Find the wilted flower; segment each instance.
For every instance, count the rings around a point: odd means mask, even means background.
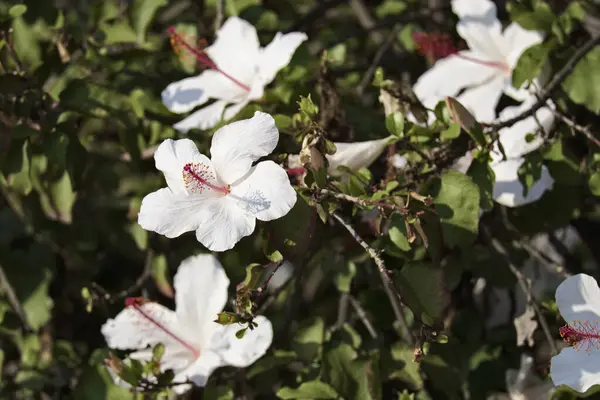
[[[585,392],[592,386],[600,383],[600,289],[595,279],[585,274],[578,274],[568,278],[560,284],[556,291],[556,302],[560,312],[567,324],[559,330],[564,340],[573,346],[563,349],[558,356],[552,357],[550,375],[555,385],[566,385],[580,392]]]
[[[429,70],[421,76],[414,87],[414,92],[426,107],[432,108],[446,96],[453,96],[465,89],[457,99],[472,112],[478,121],[489,122],[495,119],[495,108],[503,92],[517,100],[524,100],[527,95],[526,91],[513,88],[511,79],[513,69],[524,50],[542,41],[542,37],[539,33],[525,30],[516,23],[512,23],[502,32],[501,22],[497,19],[495,3],[489,0],[452,0],[452,9],[459,18],[457,29],[459,35],[466,41],[469,50],[451,51],[447,49],[443,55],[450,54],[449,56],[440,60]]]
[[[190,231],[196,231],[196,239],[212,251],[222,251],[230,249],[243,237],[250,235],[255,229],[256,219],[268,221],[285,216],[296,203],[296,194],[284,169],[272,161],[264,161],[252,166],[254,162],[272,152],[278,143],[279,134],[271,115],[257,111],[252,118],[231,123],[221,128],[214,134],[210,151],[211,159],[200,153],[194,143],[190,139],[165,140],[155,152],[156,167],[164,173],[168,186],[146,196],[142,201],[138,222],[145,229],[173,238]]]
[[[200,62],[209,68],[196,77],[187,78],[169,85],[162,93],[162,101],[170,111],[177,113],[185,113],[213,98],[215,102],[193,113],[185,119],[174,125],[175,129],[185,132],[193,128],[207,129],[216,125],[223,118],[227,120],[233,117],[251,101],[262,98],[264,87],[274,79],[278,71],[289,63],[298,46],[308,38],[304,33],[294,32],[286,34],[277,33],[273,40],[268,46],[261,48],[255,28],[246,21],[237,17],[230,17],[218,31],[216,41],[202,52],[196,50],[172,29],[170,30],[174,41],[196,56]],[[227,104],[233,104],[227,108]]]
[[[123,350],[138,349],[128,357],[145,362],[152,359],[152,347],[161,342],[165,350],[160,363],[161,372],[172,368],[175,374],[174,382],[183,382],[190,381],[199,386],[204,386],[212,372],[217,368],[228,365],[241,368],[249,366],[265,354],[272,341],[273,332],[270,321],[261,315],[254,319],[259,326],[247,331],[241,340],[236,337],[236,332],[241,328],[238,324],[223,326],[213,321],[218,313],[222,311],[227,301],[229,281],[220,263],[212,254],[201,254],[185,259],[180,265],[174,280],[174,286],[176,290],[176,312],[156,303],[146,302],[128,301],[128,306],[113,319],[109,319],[101,329],[109,347]],[[189,389],[189,385],[177,385],[173,387],[179,394]]]

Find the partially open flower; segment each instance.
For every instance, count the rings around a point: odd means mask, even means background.
[[[222,311],[227,301],[229,281],[220,263],[212,254],[201,254],[184,259],[174,279],[174,286],[176,290],[176,312],[157,303],[149,302],[128,301],[126,308],[117,315],[115,319],[109,319],[102,327],[102,332],[109,347],[122,350],[137,349],[128,357],[142,361],[152,360],[152,346],[162,342],[165,350],[160,363],[161,372],[171,368],[175,374],[174,382],[183,382],[190,381],[199,386],[204,386],[212,372],[217,368],[228,365],[241,368],[249,366],[265,354],[271,344],[273,335],[271,323],[265,317],[259,316],[254,320],[259,326],[248,330],[242,339],[238,339],[235,334],[241,327],[237,324],[224,326],[214,322],[215,316]],[[180,394],[189,389],[191,385],[175,385],[174,390]]]
[[[496,18],[496,6],[491,0],[452,0],[452,8],[455,14],[459,16],[457,30],[470,49],[452,51],[446,48],[442,55],[451,54],[440,60],[429,70],[421,76],[414,87],[415,93],[426,107],[432,108],[446,96],[455,96],[464,89],[457,99],[471,111],[479,122],[492,122],[495,118],[495,108],[503,92],[517,100],[523,100],[527,95],[526,91],[513,88],[511,79],[513,69],[523,51],[529,47],[542,41],[542,37],[539,33],[526,30],[513,21],[503,32],[500,21]]]
[[[595,279],[585,274],[577,274],[566,279],[556,290],[556,302],[562,316],[567,323],[560,331],[561,337],[572,346],[562,350],[558,356],[552,357],[550,375],[555,385],[566,385],[580,392],[585,392],[592,386],[600,383],[600,289]]]
[[[138,222],[145,229],[173,238],[190,231],[195,231],[198,241],[213,251],[222,251],[230,249],[243,237],[250,235],[255,229],[256,219],[268,221],[285,216],[296,203],[296,194],[284,169],[272,161],[263,161],[252,166],[258,159],[271,153],[278,143],[279,134],[271,115],[257,111],[251,119],[234,122],[221,128],[214,134],[210,151],[211,159],[200,153],[194,143],[190,139],[165,140],[155,152],[156,167],[164,173],[168,186],[146,196],[142,201]]]
[[[170,31],[174,42],[196,56],[200,62],[209,68],[196,77],[187,78],[169,85],[162,93],[162,101],[170,111],[177,113],[185,113],[213,98],[215,102],[195,112],[174,126],[178,131],[185,132],[194,128],[208,129],[214,126],[223,118],[227,120],[232,118],[250,102],[263,96],[264,87],[274,79],[278,71],[289,63],[298,46],[308,38],[304,33],[296,32],[285,34],[277,33],[272,42],[268,46],[261,48],[255,28],[246,21],[237,17],[230,17],[218,31],[216,41],[202,52],[197,51],[172,29]],[[227,108],[227,104],[233,104]]]

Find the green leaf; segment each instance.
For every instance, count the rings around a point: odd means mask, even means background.
[[[387,116],[385,121],[386,127],[389,133],[397,137],[404,137],[404,115],[400,112],[393,112]]]
[[[322,379],[329,384],[344,398],[350,400],[376,400],[381,398],[381,391],[378,367],[375,363],[373,359],[359,359],[355,350],[348,344],[342,343],[326,352],[323,358],[322,365]]]
[[[475,239],[478,231],[479,214],[480,194],[478,186],[467,176],[457,171],[448,171],[442,175],[442,178],[435,181],[432,188],[431,194],[434,199],[435,207],[440,217],[444,240],[449,247],[453,247],[457,246],[462,247],[470,245]]]
[[[390,223],[388,231],[389,236],[391,241],[401,250],[405,252],[410,251],[411,247],[408,238],[407,232],[406,221],[403,215],[397,212],[393,212],[390,217]]]
[[[151,273],[155,283],[162,294],[170,298],[174,298],[174,291],[169,279],[169,273],[168,266],[166,258],[164,254],[159,255],[155,256],[152,262],[152,266]]]
[[[349,293],[351,285],[352,280],[356,274],[356,266],[354,262],[350,261],[345,263],[341,263],[344,269],[340,271],[335,274],[334,282],[338,290],[343,293]]]
[[[526,197],[529,191],[538,180],[540,179],[542,171],[542,156],[537,152],[533,152],[524,156],[525,160],[518,170],[518,174],[519,180],[523,186],[523,196]]]
[[[292,348],[296,353],[300,359],[304,360],[311,361],[320,353],[324,337],[325,329],[325,325],[323,319],[319,317],[307,319],[301,322],[296,334],[293,339]]]
[[[567,8],[554,22],[552,25],[552,32],[560,44],[564,44],[568,39],[575,27],[585,18],[586,12],[580,1],[572,1]]]
[[[28,322],[35,331],[48,322],[51,316],[51,310],[53,306],[53,302],[49,294],[49,288],[54,273],[55,265],[55,259],[53,253],[44,245],[34,244],[25,250],[19,250],[8,253],[8,259],[4,260],[4,267],[7,278],[13,287],[19,300],[23,306]]]
[[[236,338],[238,339],[242,339],[245,335],[247,331],[248,328],[243,328],[239,330],[235,333]]]
[[[165,346],[161,343],[157,343],[152,350],[152,354],[154,359],[159,361],[161,360],[163,356],[165,351]]]
[[[35,34],[33,27],[27,24],[21,16],[13,19],[12,27],[13,31],[12,35],[13,47],[20,60],[27,65],[34,69],[42,63],[42,53],[40,44]]]
[[[273,354],[268,354],[261,358],[250,367],[247,374],[247,378],[250,379],[257,375],[281,366],[287,365],[297,360],[296,353],[292,351],[280,350],[275,350]]]
[[[451,140],[456,138],[460,135],[461,131],[461,127],[460,124],[456,123],[451,123],[448,128],[441,132],[440,134],[440,138],[442,141],[446,141]]]
[[[590,177],[588,181],[588,186],[590,190],[591,193],[595,196],[596,196],[600,197],[600,171],[595,171]]]
[[[409,384],[413,389],[418,390],[423,386],[423,381],[420,374],[420,364],[413,361],[414,357],[414,348],[407,344],[401,342],[397,342],[392,345],[390,354],[391,358],[385,368],[388,378],[400,380]]]
[[[11,17],[15,18],[19,17],[24,14],[27,10],[27,6],[23,4],[18,4],[11,7],[8,12]]]
[[[131,26],[128,21],[124,20],[116,20],[110,23],[106,22],[101,23],[101,31],[105,35],[103,43],[105,45],[111,45],[125,43],[135,43],[138,41],[138,37],[136,33]]]
[[[592,50],[581,60],[576,64],[572,71],[562,84],[562,86],[572,101],[578,104],[583,105],[596,114],[600,113],[600,93],[597,89],[600,85],[600,70],[598,66],[600,62],[600,47],[597,47]]]
[[[302,383],[298,388],[283,387],[277,391],[276,395],[281,399],[287,400],[288,399],[308,400],[317,399],[337,399],[339,396],[333,388],[327,384],[321,381],[310,381]]]
[[[30,166],[29,143],[27,140],[14,140],[11,145],[13,149],[2,162],[2,170],[7,176],[6,180],[9,187],[16,192],[23,195],[26,195],[30,193],[33,187],[30,177]],[[16,150],[20,147],[20,151]]]
[[[158,9],[168,4],[168,0],[135,0],[131,9],[131,14],[132,24],[137,36],[138,43],[142,43],[145,42],[145,38],[148,28]]]
[[[317,115],[319,111],[318,107],[314,104],[311,98],[311,97],[310,93],[307,97],[301,96],[300,95],[300,100],[298,103],[300,112],[307,116],[311,120],[315,118]]]
[[[74,400],[107,400],[111,399],[128,400],[132,400],[136,397],[132,392],[115,384],[111,376],[106,368],[103,364],[103,360],[108,357],[108,349],[95,349],[89,359],[88,365],[83,371],[82,375],[78,380],[73,395]]]
[[[510,19],[528,30],[549,32],[556,17],[551,8],[547,3],[541,0],[533,0],[532,7],[512,1],[507,4],[506,9],[510,15]]]
[[[534,45],[528,48],[522,53],[512,74],[512,85],[516,88],[521,88],[525,82],[529,82],[540,76],[543,67],[547,61],[550,52],[555,48],[555,41],[550,41]]]
[[[400,287],[400,291],[403,295],[403,300],[420,320],[426,319],[432,319],[438,322],[442,316],[445,309],[449,302],[449,296],[444,286],[443,270],[426,263],[409,263],[403,267],[397,275],[395,279]]]
[[[474,159],[471,164],[467,172],[467,174],[478,187],[480,194],[480,208],[485,211],[492,209],[494,205],[493,198],[493,190],[495,182],[495,174],[489,164],[483,160],[478,159]]]

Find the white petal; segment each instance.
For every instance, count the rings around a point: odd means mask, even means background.
[[[405,168],[408,164],[408,162],[407,158],[403,156],[398,154],[394,154],[392,157],[391,162],[394,168],[401,169]]]
[[[102,326],[101,331],[107,343],[110,348],[125,350],[130,349],[141,349],[161,343],[165,345],[165,359],[172,365],[185,365],[195,358],[194,353],[183,344],[181,340],[188,343],[181,326],[174,312],[157,303],[145,303],[136,309],[132,306],[127,307],[117,315],[115,319],[110,319]]]
[[[294,32],[286,34],[282,34],[278,32],[270,44],[261,50],[258,71],[261,81],[265,84],[270,83],[275,77],[279,70],[288,65],[293,55],[302,42],[308,39],[306,34],[298,32]]]
[[[326,157],[329,162],[328,173],[333,176],[341,176],[342,172],[337,170],[338,167],[343,165],[354,171],[358,171],[359,169],[369,167],[381,154],[386,148],[390,139],[389,137],[383,139],[359,142],[347,143],[335,143],[337,150],[333,155],[327,155]]]
[[[572,324],[575,320],[595,322],[600,320],[600,289],[595,279],[589,275],[583,274],[577,274],[566,279],[559,285],[556,291],[556,303],[563,318],[567,323]]]
[[[213,202],[219,202],[220,198],[212,198],[211,190],[191,195],[174,194],[169,188],[163,188],[144,197],[138,216],[138,223],[143,229],[159,233],[170,238],[175,238],[186,232],[196,230],[205,221],[215,217],[215,215],[210,214],[212,211],[211,206]]]
[[[488,58],[491,60],[502,63],[507,63],[506,57],[510,51],[502,34],[502,29],[500,21],[495,18],[495,14],[488,12],[482,17],[478,15],[472,15],[465,16],[459,20],[456,28],[458,33],[466,42],[469,48],[475,55],[475,59]]]
[[[212,161],[221,180],[228,184],[232,184],[248,172],[253,162],[271,153],[277,145],[279,136],[274,120],[270,115],[257,110],[252,118],[231,123],[221,128],[214,134],[210,151]]]
[[[433,108],[438,101],[442,100],[447,96],[454,96],[459,93],[461,89],[478,85],[490,80],[493,76],[497,74],[497,68],[474,62],[461,57],[459,55],[482,61],[490,61],[471,51],[465,50],[456,55],[452,55],[436,62],[433,67],[420,76],[413,88],[416,95],[423,103],[427,108]]]
[[[552,126],[555,120],[554,113],[548,108],[541,108],[536,113],[536,117],[528,117],[516,123],[509,127],[502,129],[499,133],[500,141],[508,158],[517,158],[537,149],[543,144],[543,139],[541,135],[537,134],[532,142],[527,142],[526,137],[529,133],[537,133],[540,129],[540,124],[544,131],[548,131]],[[518,106],[513,106],[505,108],[500,114],[500,120],[507,120],[530,108],[536,99],[530,95],[530,99]],[[495,159],[502,158],[501,154],[497,145],[495,145],[492,155]]]
[[[468,89],[457,98],[473,115],[477,121],[487,123],[494,121],[496,116],[495,108],[504,89],[510,83],[506,78],[501,75],[497,75],[488,81],[478,86]]]
[[[493,191],[494,200],[500,204],[509,207],[517,207],[537,201],[546,191],[552,188],[554,181],[546,167],[542,166],[541,174],[540,178],[527,193],[527,197],[523,197],[523,187],[518,177],[518,170],[524,161],[523,157],[495,162],[490,165],[495,174],[496,179]]]
[[[231,119],[237,115],[248,103],[248,101],[246,100],[232,105],[226,108],[224,113],[223,115],[223,119],[227,121],[227,120]]]
[[[228,365],[240,368],[247,367],[264,355],[270,346],[273,338],[273,333],[272,326],[269,320],[263,316],[259,316],[254,319],[258,326],[252,330],[248,329],[245,335],[242,339],[238,339],[234,334],[242,327],[236,324],[226,326],[222,333],[213,336],[211,343],[207,344],[207,349],[219,355],[223,360],[223,365]]]
[[[210,350],[203,349],[203,351],[198,359],[197,359],[184,370],[175,376],[173,382],[183,382],[187,380],[191,381],[197,386],[204,387],[213,371],[217,368],[224,365],[223,359],[216,353]],[[192,388],[190,385],[176,385],[173,390],[178,394],[181,394]]]
[[[233,100],[247,93],[222,74],[215,70],[207,70],[195,77],[187,78],[177,82],[172,83],[165,88],[162,93],[162,101],[169,110],[176,113],[184,113],[189,111],[197,106],[205,103],[210,98],[215,98],[227,100]]]
[[[195,338],[195,342],[203,344],[217,325],[214,321],[218,313],[222,311],[227,301],[228,294],[227,290],[230,282],[218,259],[213,254],[200,254],[186,258],[181,263],[174,278],[174,285],[176,293],[176,314],[186,334]]]
[[[255,230],[256,218],[246,213],[236,205],[237,201],[230,194],[221,198],[206,203],[205,208],[206,212],[202,212],[196,232],[196,239],[211,251],[224,251],[233,248],[240,239],[251,234]]]
[[[477,18],[492,22],[497,19],[496,14],[496,7],[493,1],[487,0],[452,0],[451,6],[454,13],[462,19],[465,18]]]
[[[206,48],[206,52],[214,63],[221,69],[242,83],[250,86],[257,70],[257,64],[259,60],[259,48],[260,46],[256,30],[251,24],[244,20],[234,16],[229,18],[217,32],[217,39],[210,47]]]
[[[285,170],[271,160],[261,162],[251,169],[248,175],[236,184],[232,186],[232,190],[229,196],[236,200],[236,203],[244,212],[254,216],[258,219],[264,221],[270,221],[281,217],[287,214],[296,203],[297,195],[291,185],[287,174]]]
[[[188,193],[184,179],[183,169],[186,164],[202,164],[206,168],[208,172],[206,176],[210,175],[216,177],[216,173],[213,168],[212,163],[207,157],[200,153],[194,142],[189,139],[182,139],[178,140],[166,139],[159,146],[156,150],[154,156],[156,168],[163,173],[170,189],[177,194],[183,194]]]
[[[217,125],[221,121],[224,109],[228,102],[224,100],[219,100],[198,110],[191,114],[187,117],[174,125],[173,128],[180,132],[185,133],[192,129],[209,129]]]
[[[503,35],[509,48],[508,61],[511,68],[515,67],[521,54],[528,48],[543,41],[543,36],[541,33],[524,29],[517,22],[512,22],[504,31]]]
[[[579,392],[585,392],[592,386],[600,383],[600,350],[592,346],[589,352],[584,350],[579,351],[571,346],[563,349],[560,354],[552,358],[551,362],[550,375],[555,386],[566,385]]]

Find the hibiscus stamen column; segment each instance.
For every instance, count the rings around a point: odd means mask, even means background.
[[[202,191],[204,186],[224,194],[229,194],[231,191],[229,184],[225,187],[215,185],[209,182],[209,179],[214,179],[214,176],[208,172],[208,168],[206,165],[199,163],[188,163],[183,168],[183,179],[186,186],[191,192]]]
[[[127,298],[126,301],[126,307],[131,307],[137,311],[141,315],[150,322],[158,328],[163,331],[187,349],[197,358],[200,356],[200,350],[191,345],[159,322],[144,310],[141,306],[144,301],[140,298]]]
[[[564,341],[573,346],[577,351],[581,350],[585,346],[585,351],[590,351],[591,347],[600,348],[600,338],[599,321],[592,322],[590,321],[582,321],[577,320],[560,328],[559,332]]]
[[[195,56],[199,62],[211,69],[213,69],[220,73],[226,77],[238,86],[244,90],[248,92],[251,90],[249,86],[242,83],[221,69],[207,56],[205,52],[197,50],[192,46],[180,35],[176,31],[174,27],[169,27],[168,31],[171,36],[171,42],[174,47],[181,46],[187,51]]]

